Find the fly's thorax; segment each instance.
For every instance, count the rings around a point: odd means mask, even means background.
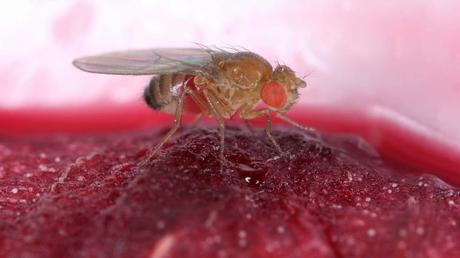
[[[261,84],[265,84],[271,77],[272,71],[272,67],[268,61],[256,54],[251,52],[240,52],[230,53],[226,52],[225,54],[213,56],[213,63],[205,69],[205,72],[196,76],[194,82],[198,88],[205,87],[212,88],[213,93],[220,101],[216,104],[220,112],[226,117],[231,117],[245,104],[256,102],[260,99],[259,93]]]
[[[170,74],[163,74],[156,76],[152,78],[149,84],[144,91],[144,99],[148,105],[154,109],[169,113],[173,112],[176,104],[177,99],[183,91],[183,87],[187,80],[187,75],[179,73],[174,73]]]
[[[218,62],[217,66],[217,70],[223,83],[227,83],[234,87],[245,89],[249,89],[257,87],[261,81],[265,81],[269,79],[272,72],[272,67],[265,59],[254,53],[250,52],[237,52]]]

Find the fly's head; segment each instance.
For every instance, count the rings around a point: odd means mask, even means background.
[[[278,65],[273,72],[272,76],[270,81],[262,87],[261,93],[261,97],[265,104],[266,104],[274,110],[281,113],[284,113],[288,111],[296,101],[299,95],[298,92],[298,88],[302,88],[306,86],[306,83],[295,75],[294,71],[287,66],[283,65]]]

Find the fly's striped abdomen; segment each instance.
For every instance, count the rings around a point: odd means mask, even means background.
[[[164,109],[169,105],[175,103],[175,99],[179,93],[175,90],[177,86],[185,84],[187,77],[185,74],[175,73],[173,74],[163,74],[156,76],[152,78],[149,84],[145,89],[144,94],[144,99],[149,106],[155,109],[165,111],[169,111]]]

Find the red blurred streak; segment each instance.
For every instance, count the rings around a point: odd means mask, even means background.
[[[95,133],[125,131],[142,128],[154,125],[163,126],[169,124],[171,120],[170,115],[160,113],[151,110],[143,103],[138,104],[116,105],[109,104],[102,106],[89,106],[74,108],[35,108],[15,110],[0,110],[0,120],[1,122],[0,133],[17,135],[26,134],[41,134],[64,133]]]
[[[361,112],[342,111],[331,108],[296,108],[289,116],[301,123],[324,131],[338,133],[352,133],[360,135],[378,150],[384,156],[393,160],[424,171],[433,173],[453,184],[460,185],[460,151],[458,147],[446,141],[441,141],[439,137],[429,137],[404,126],[389,118],[374,116]],[[143,103],[122,105],[89,106],[82,108],[54,109],[36,108],[16,110],[0,110],[1,134],[12,135],[65,133],[93,133],[116,132],[171,125],[173,116],[151,110]],[[258,120],[254,122],[259,125],[263,124],[263,120]],[[189,121],[194,117],[186,116],[184,121]],[[282,122],[275,119],[277,124]]]

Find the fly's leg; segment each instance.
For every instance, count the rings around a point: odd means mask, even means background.
[[[213,85],[207,85],[207,89],[213,96],[216,100],[217,101],[223,104],[223,106],[228,106],[231,104],[224,98],[222,98],[217,89],[217,86]]]
[[[245,119],[243,119],[244,122],[246,127],[251,134],[254,135],[255,135],[256,131],[255,133],[253,126],[249,123],[249,120]]]
[[[192,99],[198,106],[201,111],[201,113],[198,113],[194,119],[193,124],[192,122],[192,127],[196,127],[200,122],[202,119],[203,112],[205,114],[209,113],[209,109],[206,102],[201,98],[195,90],[189,88],[189,94]]]
[[[225,162],[224,156],[225,136],[225,125],[224,120],[222,116],[216,106],[215,100],[213,100],[209,94],[207,89],[206,89],[204,90],[203,91],[204,97],[205,97],[212,112],[217,121],[219,127],[220,145],[220,154],[221,168],[223,168],[224,160]]]
[[[227,99],[225,98],[227,97],[222,97],[222,93],[221,95],[217,89],[219,87],[213,84],[209,84],[206,88],[208,92],[208,95],[211,96],[214,103],[219,103],[220,105],[218,111],[220,111],[220,114],[224,113],[228,114],[233,112],[232,108],[230,107],[231,105]]]
[[[190,127],[194,128],[195,127],[201,122],[202,118],[202,113],[198,113],[193,120],[192,126]]]
[[[140,165],[142,167],[146,166],[152,159],[155,155],[161,148],[171,137],[177,130],[180,127],[183,110],[183,106],[185,97],[190,93],[189,89],[186,89],[181,95],[178,101],[177,107],[176,108],[174,122],[174,126],[170,129],[166,135],[161,141],[161,142],[156,145],[154,149],[150,152],[148,156]]]
[[[288,117],[285,115],[281,113],[277,112],[276,115],[279,118],[283,120],[293,126],[300,129],[310,133],[313,133],[314,135],[314,136],[318,137],[317,133],[316,132],[313,128],[306,127],[292,120]]]
[[[246,120],[251,120],[264,116],[266,117],[266,125],[265,130],[268,137],[272,144],[280,154],[280,155],[284,156],[284,153],[272,134],[271,119],[270,113],[268,109],[252,110],[246,109],[245,107],[240,113],[241,117]]]
[[[209,111],[207,103],[198,95],[197,91],[189,88],[188,87],[189,91],[188,95],[189,94],[193,100],[198,106],[202,112],[203,113],[209,113]]]

